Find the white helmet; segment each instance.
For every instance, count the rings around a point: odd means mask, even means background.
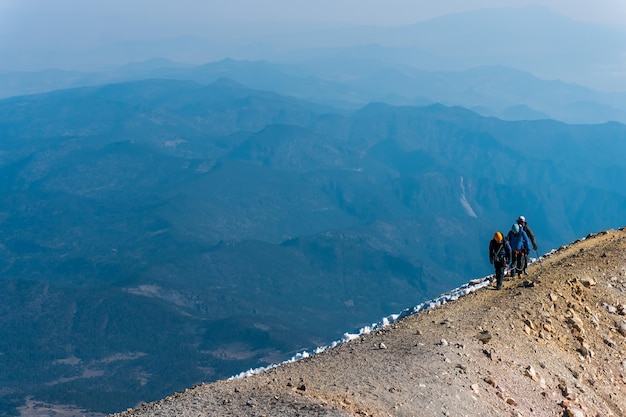
[[[517,220],[517,222],[521,222],[525,223],[526,221],[525,217],[522,214]]]

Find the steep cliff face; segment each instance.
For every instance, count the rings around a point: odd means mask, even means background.
[[[597,233],[563,247],[530,266],[528,276],[508,280],[500,291],[487,287],[448,304],[404,318],[388,326],[303,360],[282,365],[255,376],[201,385],[117,415],[128,416],[333,416],[622,416],[626,411],[626,229]]]

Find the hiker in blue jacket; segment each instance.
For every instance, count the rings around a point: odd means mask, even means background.
[[[495,234],[489,245],[489,257],[490,263],[494,265],[495,269],[496,287],[498,290],[502,288],[502,283],[504,278],[505,268],[511,257],[511,248],[507,240],[503,237],[502,233],[498,231]]]
[[[512,260],[511,277],[514,277],[519,274],[520,275],[524,272],[525,258],[529,250],[530,244],[529,238],[523,228],[518,223],[514,223],[507,236],[507,238],[510,244],[512,252]]]
[[[520,226],[526,233],[533,250],[537,252],[537,247],[536,240],[535,236],[531,228],[527,224],[525,216],[520,215],[516,221]],[[524,259],[525,263],[522,272],[527,276],[527,269],[529,254],[529,249],[525,255]]]

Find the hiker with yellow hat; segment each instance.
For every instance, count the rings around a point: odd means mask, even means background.
[[[504,277],[505,269],[511,257],[511,247],[507,239],[503,236],[501,232],[497,231],[494,236],[489,245],[489,257],[490,263],[494,265],[496,282],[496,289],[501,289]]]

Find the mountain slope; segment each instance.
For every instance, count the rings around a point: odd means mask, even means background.
[[[598,233],[563,247],[530,266],[528,278],[508,280],[502,292],[487,287],[439,307],[405,317],[390,325],[300,361],[283,364],[266,372],[247,377],[201,385],[150,404],[115,415],[128,417],[178,415],[258,416],[263,415],[302,416],[393,416],[472,415],[491,416],[514,415],[618,416],[626,413],[624,357],[626,353],[626,306],[623,302],[626,289],[626,229]]]
[[[3,311],[0,332],[0,413],[12,414],[28,398],[107,414],[203,381],[221,380],[244,369],[266,366],[341,337],[343,333],[432,297],[490,271],[484,247],[496,228],[506,231],[515,217],[526,214],[537,236],[541,253],[587,233],[621,225],[626,199],[623,185],[626,180],[626,126],[615,123],[600,125],[568,125],[554,121],[510,122],[485,117],[456,106],[401,107],[374,103],[350,114],[276,94],[246,88],[225,79],[208,86],[184,81],[151,80],[0,100],[0,291]],[[25,324],[40,331],[19,331]],[[156,325],[163,331],[152,337]]]

